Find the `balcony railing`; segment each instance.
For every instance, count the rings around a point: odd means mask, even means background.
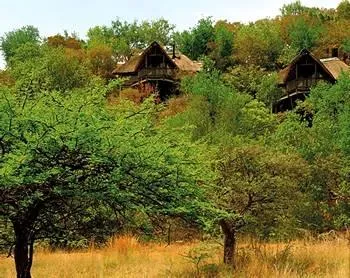
[[[138,77],[141,78],[157,78],[155,79],[162,78],[175,78],[176,74],[176,70],[175,69],[165,68],[144,68],[138,72]]]
[[[318,83],[320,79],[317,79],[313,78],[311,79],[301,79],[293,80],[288,82],[287,85],[286,89],[288,93],[299,91],[303,92],[310,91],[310,88]]]

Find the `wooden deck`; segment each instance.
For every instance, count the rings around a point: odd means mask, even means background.
[[[177,71],[176,69],[166,68],[144,68],[138,72],[138,77],[140,80],[145,79],[176,79]]]

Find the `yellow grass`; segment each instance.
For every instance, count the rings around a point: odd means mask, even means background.
[[[343,278],[350,277],[350,256],[349,245],[346,240],[340,240],[307,242],[299,241],[288,244],[269,244],[243,243],[238,246],[237,265],[235,270],[226,267],[221,264],[221,246],[216,243],[179,243],[168,246],[160,244],[141,244],[133,237],[120,237],[110,242],[109,246],[101,250],[91,249],[85,252],[52,252],[41,250],[36,252],[32,273],[35,278],[42,277],[49,278],[58,277],[62,278],[93,277],[220,277],[330,277]],[[5,278],[15,277],[13,259],[2,256],[0,260],[0,277]]]

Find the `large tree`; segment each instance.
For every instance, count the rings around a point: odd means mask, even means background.
[[[222,213],[216,218],[220,224],[224,237],[224,263],[234,265],[234,260],[237,235],[242,229],[252,226],[256,228],[260,226],[264,226],[263,223],[268,223],[269,228],[264,230],[271,230],[271,226],[288,218],[292,211],[299,197],[299,184],[307,172],[307,167],[303,160],[297,156],[290,154],[284,154],[258,146],[251,145],[239,147],[223,149],[220,153],[221,159],[218,164],[219,178],[216,186],[211,194]]]
[[[210,43],[214,42],[215,38],[215,30],[213,25],[213,21],[211,17],[209,17],[200,19],[195,27],[189,30],[187,30],[181,33],[175,33],[174,38],[181,51],[192,59],[197,60],[200,56],[209,54],[210,48]]]
[[[339,4],[337,8],[337,13],[340,19],[341,18],[349,20],[350,18],[350,4],[349,0],[342,0]]]
[[[33,44],[38,45],[40,41],[40,38],[38,29],[32,26],[25,26],[21,28],[20,28],[7,33],[2,37],[0,39],[0,48],[4,55],[5,60],[8,64],[10,60],[15,54],[17,49],[23,45],[26,44]]]
[[[235,39],[235,57],[239,63],[249,65],[253,64],[268,69],[275,69],[275,64],[283,49],[283,43],[281,38],[277,21],[265,19],[258,21],[253,24],[243,25],[237,32]]]
[[[12,68],[11,66],[10,73],[16,81],[16,85],[17,93],[35,95],[44,91],[57,90],[64,92],[76,88],[86,86],[92,77],[85,62],[85,55],[81,49],[69,49],[61,47],[51,47],[46,45],[36,46],[26,44],[18,48],[15,54],[11,59]]]
[[[15,263],[18,278],[26,278],[30,277],[35,241],[44,238],[63,238],[73,233],[94,237],[108,235],[120,229],[126,218],[141,213],[144,217],[162,215],[195,219],[201,200],[201,190],[196,181],[204,182],[208,172],[201,158],[202,151],[188,141],[183,133],[164,130],[155,124],[155,105],[151,102],[147,102],[141,106],[133,106],[127,103],[114,107],[106,107],[104,96],[106,92],[105,87],[96,86],[66,95],[51,91],[37,97],[16,96],[8,88],[0,88],[0,217],[5,226],[13,228],[14,237],[13,242]]]

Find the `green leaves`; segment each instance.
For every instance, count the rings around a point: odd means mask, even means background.
[[[219,177],[217,181],[217,187],[214,187],[212,194],[218,207],[227,213],[227,215],[222,214],[222,220],[226,221],[236,231],[243,228],[251,231],[256,230],[260,227],[265,232],[272,229],[274,225],[278,225],[278,216],[292,215],[298,197],[302,195],[299,190],[299,185],[305,181],[308,174],[306,163],[300,157],[289,154],[284,154],[275,150],[265,148],[258,145],[247,144],[242,146],[230,148],[225,148],[221,150],[221,160],[217,163],[217,168],[219,172]]]
[[[318,39],[319,39],[322,32],[322,27],[318,22],[314,20],[308,21],[302,17],[296,19],[294,23],[290,25],[289,30],[289,35],[292,42],[292,46],[300,50],[305,49],[310,49],[315,46]]]
[[[90,226],[86,231],[88,219],[95,218],[89,214],[99,215],[98,210],[103,211],[100,217],[107,221],[115,219],[115,224],[102,232],[108,235],[121,228],[119,219],[127,217],[131,224],[139,209],[154,220],[158,215],[182,217],[197,221],[204,212],[204,199],[203,188],[211,179],[210,161],[204,156],[205,150],[201,145],[193,144],[185,132],[170,129],[156,123],[156,115],[158,108],[152,100],[145,101],[140,107],[124,101],[114,107],[106,106],[105,93],[116,84],[105,86],[97,83],[88,89],[76,89],[68,94],[52,91],[29,98],[22,96],[15,97],[9,89],[1,88],[0,101],[0,134],[2,150],[0,157],[0,216],[22,223],[31,214],[33,219],[25,224],[27,229],[40,236],[54,238],[76,229],[80,230],[81,236],[94,234],[94,229],[100,233],[99,227]]]
[[[46,91],[59,90],[62,92],[75,88],[84,86],[89,82],[91,78],[87,68],[78,56],[71,55],[62,48],[54,48],[43,45],[44,46],[31,46],[31,48],[28,46],[19,48],[11,60],[13,63],[11,69],[11,74],[16,80],[16,88],[19,94],[26,95],[31,97],[35,94],[39,94]]]
[[[14,56],[18,48],[27,44],[31,44],[38,45],[40,41],[40,38],[38,29],[32,26],[28,25],[16,30],[7,33],[6,32],[4,36],[0,38],[0,48],[2,51],[4,55],[6,62],[9,63],[10,59]]]
[[[200,19],[195,27],[189,31],[183,31],[185,32],[175,34],[174,37],[177,44],[180,48],[181,52],[190,57],[191,59],[196,60],[201,56],[209,54],[209,43],[214,41],[215,37],[215,32],[212,18],[209,17]]]

